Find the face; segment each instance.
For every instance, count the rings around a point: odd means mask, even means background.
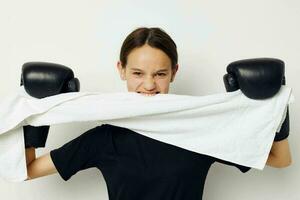
[[[162,51],[160,49],[154,48],[146,44],[144,46],[137,48],[133,49],[128,56],[127,60],[127,64],[125,68],[122,68],[122,63],[119,61],[117,64],[121,79],[127,82],[127,88],[129,92],[136,92],[145,95],[149,94],[154,95],[158,93],[168,93],[169,89],[169,85],[174,79],[176,73],[178,69],[178,64],[172,72],[171,65],[171,61],[169,57]]]

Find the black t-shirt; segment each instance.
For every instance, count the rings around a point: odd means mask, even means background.
[[[206,176],[211,165],[215,162],[219,162],[237,167],[242,172],[247,172],[250,168],[232,163],[194,152],[169,144],[144,136],[129,129],[107,124],[95,127],[85,132],[78,137],[65,144],[59,148],[52,150],[50,153],[52,160],[60,176],[66,181],[78,171],[93,167],[98,168],[102,173],[107,185],[109,200],[180,200],[184,199],[193,200],[201,200],[203,192]]]

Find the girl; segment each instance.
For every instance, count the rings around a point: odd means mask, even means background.
[[[107,124],[103,124],[87,131],[78,137],[40,157],[36,159],[34,147],[26,149],[28,176],[28,180],[52,174],[57,173],[66,181],[80,170],[95,167],[101,171],[106,181],[110,200],[120,199],[125,200],[154,200],[158,199],[171,200],[181,199],[201,200],[206,176],[211,165],[216,162],[234,166],[244,173],[250,170],[250,168],[225,161],[209,156],[186,150],[139,134],[128,129]],[[135,30],[129,34],[123,43],[120,53],[120,59],[117,64],[118,71],[122,80],[126,81],[128,91],[150,96],[160,93],[164,94],[168,93],[170,84],[174,81],[178,68],[178,58],[176,44],[166,32],[159,28],[147,28],[143,27]],[[287,139],[278,142],[274,142],[268,159],[267,164],[274,167],[285,167],[290,165],[291,158]]]

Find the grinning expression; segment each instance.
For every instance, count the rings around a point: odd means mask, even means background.
[[[144,95],[151,96],[160,93],[165,94],[169,92],[169,86],[171,82],[173,82],[176,73],[178,69],[178,63],[172,72],[171,65],[171,61],[169,57],[161,50],[157,48],[150,47],[147,43],[141,47],[136,48],[131,51],[127,58],[127,65],[123,69],[120,60],[117,64],[118,69],[122,80],[126,81],[127,85],[127,90],[130,92],[135,92],[140,93]]]

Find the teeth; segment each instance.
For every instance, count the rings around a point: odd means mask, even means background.
[[[151,94],[139,92],[138,93],[143,95],[146,96],[156,96],[154,95],[159,94],[159,92]]]
[[[156,94],[150,94],[142,93],[143,95],[148,96],[154,96]]]

